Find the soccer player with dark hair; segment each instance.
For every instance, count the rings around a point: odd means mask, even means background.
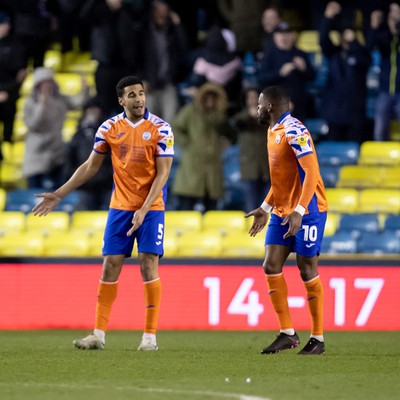
[[[275,341],[260,352],[264,354],[272,354],[287,349],[291,349],[299,346],[300,340],[292,324],[287,297],[287,287],[283,272],[283,265],[291,252],[295,252],[298,266],[307,294],[308,305],[312,320],[311,337],[299,354],[322,354],[325,350],[323,332],[323,286],[318,273],[317,267],[327,214],[327,204],[324,187],[312,138],[306,127],[290,114],[289,107],[290,99],[285,90],[278,86],[271,86],[263,90],[259,97],[258,110],[258,119],[260,124],[269,125],[267,141],[271,182],[271,187],[264,201],[260,207],[248,213],[246,217],[255,217],[249,232],[253,237],[264,228],[268,220],[268,215],[272,212],[265,239],[266,253],[263,266],[265,270],[269,296],[278,318],[280,327],[280,332]]]
[[[167,180],[170,172],[174,153],[173,142],[173,135],[170,125],[147,110],[145,93],[142,81],[134,76],[128,76],[121,79],[116,86],[119,104],[123,107],[124,111],[101,124],[95,136],[93,151],[85,162],[78,168],[67,182],[52,193],[43,193],[35,195],[44,199],[33,208],[34,215],[45,216],[68,194],[82,185],[97,173],[104,160],[107,153],[111,151],[111,159],[114,171],[114,185],[105,232],[102,252],[104,259],[98,293],[94,331],[85,338],[74,340],[73,345],[80,349],[103,349],[105,344],[105,335],[112,306],[118,292],[118,280],[125,258],[131,256],[134,241],[137,240],[140,266],[144,286],[145,308],[145,325],[143,337],[138,350],[157,350],[156,333],[162,290],[161,281],[158,274],[159,257],[163,255],[165,201]]]

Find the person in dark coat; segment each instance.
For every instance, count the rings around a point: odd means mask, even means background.
[[[354,28],[350,27],[342,29],[340,33],[340,45],[334,45],[330,38],[330,31],[335,28],[335,17],[341,13],[341,5],[336,2],[329,2],[321,21],[319,33],[319,40],[323,55],[328,59],[329,71],[328,80],[322,96],[321,109],[320,115],[327,121],[329,129],[327,139],[344,141],[353,140],[360,142],[365,140],[366,120],[366,105],[367,93],[366,78],[371,59],[368,49],[357,40]]]
[[[315,76],[315,71],[310,62],[306,53],[295,46],[296,36],[294,30],[285,22],[281,22],[275,30],[273,37],[274,44],[264,54],[261,64],[259,74],[259,83],[261,87],[265,87],[273,85],[278,85],[284,87],[288,92],[291,99],[292,114],[301,119],[310,115],[312,108],[310,105],[312,100],[307,91],[307,83],[313,80]]]

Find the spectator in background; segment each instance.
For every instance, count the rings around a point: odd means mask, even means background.
[[[88,95],[88,87],[83,84],[83,92],[76,96],[67,97],[60,94],[58,85],[55,81],[52,70],[43,67],[35,68],[33,77],[34,83],[32,93],[27,99],[24,108],[24,121],[27,127],[26,147],[25,158],[23,164],[23,174],[28,180],[28,188],[41,188],[47,190],[53,190],[61,184],[63,176],[63,170],[66,159],[66,150],[62,135],[62,129],[68,108],[75,108],[82,106]]]
[[[256,208],[261,204],[269,189],[270,180],[269,175],[268,158],[266,149],[267,143],[265,129],[258,123],[257,112],[259,92],[254,88],[250,88],[245,91],[244,97],[245,99],[245,105],[243,109],[233,117],[232,121],[238,133],[240,173],[244,196],[244,207],[247,212]]]
[[[120,112],[120,106],[115,95],[115,88],[117,83],[123,76],[136,74],[139,72],[141,59],[141,45],[144,41],[143,36],[149,3],[141,1],[105,0],[87,0],[82,6],[80,14],[81,22],[91,26],[91,48],[92,58],[99,62],[95,74],[96,93],[101,103],[104,114],[103,118],[106,119]]]
[[[33,58],[33,68],[43,66],[45,53],[54,38],[53,35],[56,29],[57,0],[17,0],[14,5],[15,13],[15,34],[25,46],[26,64]]]
[[[370,28],[367,38],[367,45],[370,51],[377,49],[381,55],[379,94],[376,103],[375,117],[374,140],[379,141],[390,140],[390,122],[393,115],[400,122],[400,59],[399,52],[400,20],[400,5],[392,1],[390,5],[388,14],[385,21],[384,12],[380,10],[373,11],[371,15]]]
[[[79,123],[77,131],[68,144],[67,149],[67,167],[66,176],[71,176],[78,167],[86,161],[93,149],[94,138],[98,129],[102,122],[102,111],[99,100],[95,98],[91,98],[83,105],[83,115]],[[111,195],[111,191],[113,180],[113,171],[110,157],[108,154],[100,169],[99,174],[97,174],[80,188],[80,203],[79,208],[86,210],[108,210]]]
[[[172,124],[175,135],[176,144],[181,147],[182,157],[173,184],[173,191],[178,197],[178,210],[193,210],[197,204],[202,203],[204,210],[216,209],[218,200],[223,198],[223,176],[222,155],[223,147],[234,141],[235,133],[228,121],[227,114],[227,95],[223,88],[216,84],[206,83],[199,88],[193,101],[182,107]]]
[[[171,10],[169,4],[162,0],[154,0],[151,4],[151,9],[150,20],[143,41],[143,65],[141,74],[147,91],[147,103],[150,109],[162,118],[169,121],[174,118],[179,106],[178,94],[176,84],[184,79],[188,68],[186,60],[188,50],[187,47],[187,39],[178,14]]]
[[[320,24],[319,41],[323,54],[327,58],[329,67],[328,80],[322,95],[321,110],[321,116],[327,121],[329,128],[327,139],[340,141],[353,140],[360,142],[366,139],[365,135],[366,125],[366,105],[367,93],[366,78],[371,59],[368,49],[357,40],[355,31],[353,27],[343,28],[340,32],[340,42],[337,46],[333,44],[330,38],[330,31],[336,28],[335,23],[337,17],[341,15],[342,7],[338,2],[332,1],[327,4],[325,12]]]
[[[238,99],[241,89],[241,78],[242,62],[239,56],[236,54],[232,37],[227,30],[223,30],[215,26],[208,32],[203,53],[195,60],[190,80],[191,86],[198,87],[207,82],[221,85],[226,92],[229,99],[233,102]],[[227,38],[234,47],[228,48]]]
[[[16,102],[19,96],[19,89],[26,75],[25,60],[25,54],[23,45],[12,35],[11,28],[11,23],[10,16],[4,12],[0,11],[0,119],[3,123],[3,140],[11,142],[13,133],[14,119],[16,112]]]
[[[273,35],[275,30],[282,21],[280,14],[277,8],[273,7],[268,7],[263,11],[261,19],[261,23],[263,30],[263,34],[261,44],[261,53],[259,58],[273,46]]]
[[[279,85],[284,87],[289,93],[291,100],[292,113],[299,119],[303,119],[312,113],[312,100],[307,91],[307,83],[311,81],[315,78],[315,72],[306,53],[295,47],[296,35],[292,28],[285,22],[281,22],[276,29],[273,35],[273,46],[265,53],[261,63],[259,74],[259,82],[262,87],[274,85]]]

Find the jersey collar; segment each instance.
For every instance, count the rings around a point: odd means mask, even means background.
[[[144,117],[140,120],[135,123],[132,122],[128,119],[125,111],[123,111],[123,117],[131,126],[135,127],[142,123],[143,121],[148,119],[149,115],[149,111],[146,107]]]
[[[277,127],[277,126],[281,124],[289,115],[290,117],[290,111],[287,112],[281,115],[278,119],[276,123],[271,129],[273,132]]]

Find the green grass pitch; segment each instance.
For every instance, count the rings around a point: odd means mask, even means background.
[[[5,400],[155,400],[226,400],[301,400],[358,399],[363,400],[400,399],[400,351],[399,346],[400,332],[327,332],[325,336],[327,352],[322,356],[299,356],[296,349],[273,355],[261,355],[259,351],[274,339],[275,332],[173,331],[160,331],[158,335],[159,352],[136,352],[142,333],[137,331],[110,331],[107,337],[106,349],[102,351],[82,351],[72,348],[72,340],[89,332],[49,330],[45,331],[0,331],[0,399]],[[308,332],[298,332],[303,345],[308,338]]]

